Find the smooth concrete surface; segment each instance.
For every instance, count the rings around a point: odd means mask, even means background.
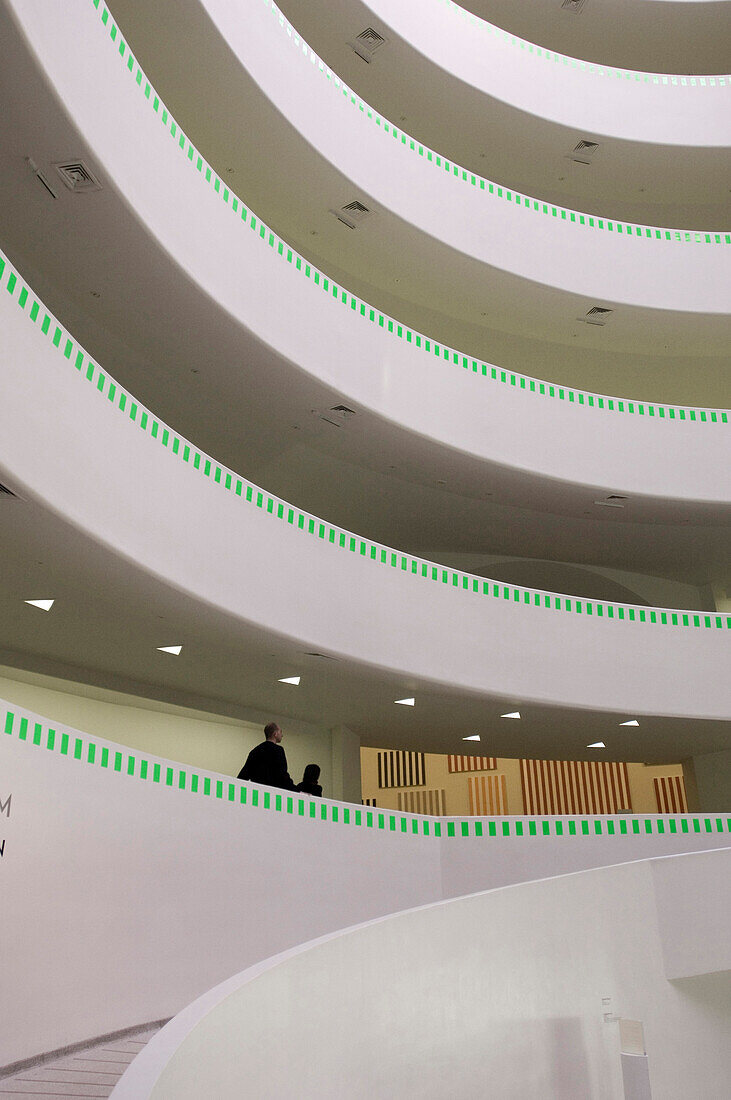
[[[119,410],[120,393],[110,402],[106,375],[100,388],[74,367],[73,342],[59,326],[55,348],[50,325],[34,324],[13,297],[0,294],[5,363],[0,378],[0,426],[5,444],[0,470],[22,495],[57,511],[82,532],[182,591],[256,627],[302,642],[302,646],[453,688],[546,703],[637,714],[726,719],[731,713],[731,695],[727,674],[730,635],[724,621],[672,626],[649,620],[650,609],[588,613],[559,610],[546,594],[515,590],[512,599],[485,597],[479,578],[454,573],[451,584],[439,583],[437,567],[417,560],[398,562],[398,554],[341,531],[317,538],[319,520],[302,515],[302,524],[287,521],[289,505],[272,499],[259,508],[234,491],[236,475],[217,474],[205,455],[187,462],[163,444],[164,424],[152,435],[150,417],[129,397],[129,409]],[[710,447],[721,446],[722,430],[709,433]],[[109,485],[130,485],[131,492],[110,494]],[[670,438],[677,426],[659,420]],[[348,607],[347,617],[332,610]]]
[[[698,755],[692,758],[693,768],[698,797],[698,805],[702,808],[721,808],[726,811],[731,811],[731,749],[719,752]]]
[[[356,109],[337,78],[299,39],[295,31],[282,25],[276,4],[258,0],[249,7],[244,20],[237,0],[202,0],[209,17],[240,62],[265,95],[320,155],[339,170],[359,195],[370,196],[375,209],[388,210],[410,226],[471,259],[528,280],[590,298],[646,308],[725,314],[729,307],[727,286],[731,266],[729,246],[667,240],[641,234],[588,228],[575,219],[543,211],[542,196],[535,195],[540,210],[464,181],[461,165],[448,169],[411,149],[412,139],[398,131],[396,140],[369,116],[370,108]],[[637,121],[646,102],[655,100],[651,114],[656,137],[668,128],[677,137],[682,130],[683,105],[691,103],[704,122],[686,127],[697,142],[699,130],[714,131],[717,145],[731,144],[731,126],[722,107],[728,88],[677,88],[598,78],[593,97],[590,80],[570,101],[591,110],[596,103],[614,119]],[[549,72],[545,87],[536,94],[536,101],[566,105],[565,92],[558,85],[568,68],[542,63],[536,73]],[[523,51],[509,49],[496,73],[482,52],[479,70],[507,84],[506,73],[515,76],[525,58]],[[429,22],[416,16],[418,0],[410,13],[416,27],[427,27]],[[431,26],[427,32],[443,44],[444,38]],[[463,58],[471,52],[460,45],[457,52]],[[590,134],[602,129],[597,124],[588,127]],[[511,98],[504,86],[501,99]]]
[[[731,974],[731,923],[729,919],[729,890],[731,875],[728,856],[730,850],[723,856],[715,852],[701,852],[690,858],[658,860],[651,863],[665,974],[668,979],[688,978],[726,971]]]
[[[17,7],[16,15],[54,90],[79,129],[108,186],[114,186],[172,258],[202,292],[240,323],[252,355],[273,354],[342,393],[356,404],[431,441],[508,468],[613,492],[686,500],[727,502],[730,496],[725,426],[659,416],[618,414],[570,400],[548,399],[519,386],[503,385],[452,365],[361,317],[359,312],[336,300],[286,262],[224,203],[167,131],[120,58],[90,3],[73,0],[62,9]],[[690,292],[720,291],[722,311],[727,311],[726,278],[712,270],[713,256],[731,256],[727,246],[678,246],[681,266],[676,282],[686,307],[691,308]],[[637,252],[653,242],[609,234],[611,255],[602,253],[600,270],[642,272],[642,284],[655,286]],[[531,256],[546,247],[551,270],[572,252],[567,241],[584,228],[564,222],[555,248],[533,243],[524,251]],[[472,240],[477,222],[467,217],[462,229]],[[418,179],[408,184],[411,199],[424,189]],[[530,210],[513,208],[509,218],[532,217]],[[397,187],[400,174],[389,173],[388,180]],[[516,250],[511,228],[508,238],[511,255]],[[665,249],[659,268],[669,271]],[[99,90],[97,96],[88,96],[89,83]],[[369,157],[373,172],[379,157]],[[142,160],[147,172],[136,170]]]
[[[263,739],[263,727],[271,720],[279,721],[285,732],[283,744],[293,780],[299,782],[308,763],[315,762],[321,766],[321,784],[326,795],[348,801],[359,801],[359,746],[326,728],[272,714],[251,714],[247,721],[155,702],[149,699],[90,687],[0,666],[0,698],[35,713],[48,714],[72,727],[127,747],[225,774],[237,774],[251,749]],[[354,776],[354,757],[358,773]]]
[[[629,72],[606,65],[567,57],[521,39],[471,14],[450,0],[365,0],[365,15],[384,37],[398,36],[431,61],[435,68],[446,71],[457,82],[464,82],[486,95],[534,116],[592,134],[612,136],[638,142],[679,146],[728,146],[731,142],[731,124],[721,105],[728,94],[728,76],[711,80]]]
[[[368,826],[368,808],[303,797],[276,809],[276,794],[214,773],[120,746],[8,704],[0,704],[0,826],[3,927],[0,961],[1,1066],[152,1019],[168,1018],[217,983],[275,954],[347,926],[407,908],[522,881],[641,858],[728,846],[730,833],[694,819],[588,819],[586,834],[565,819],[475,819],[447,820],[374,811]]]
[[[207,995],[159,1034],[113,1094],[117,1100],[184,1100],[207,1094],[225,1100],[247,1094],[259,1097],[485,1096],[485,1092],[511,1100],[531,1098],[625,1098],[618,1018],[638,1020],[643,1026],[652,1094],[665,1100],[721,1100],[731,1072],[731,1051],[726,1041],[731,1012],[709,996],[692,996],[667,981],[662,964],[665,929],[656,922],[656,868],[669,861],[681,889],[709,888],[720,879],[725,910],[731,901],[730,849],[718,852],[627,864],[493,891],[400,914],[331,937],[243,974]],[[683,911],[664,908],[668,924],[684,922]],[[272,1042],[280,1039],[282,1057],[272,1057]],[[729,992],[729,972],[719,976]]]

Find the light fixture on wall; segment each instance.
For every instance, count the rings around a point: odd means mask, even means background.
[[[479,742],[481,739],[480,735],[472,735],[468,736],[461,738],[466,741],[475,741]]]
[[[278,682],[295,686],[299,686],[301,679],[299,675],[295,676],[280,678]]]
[[[401,705],[415,707],[415,697],[409,697],[393,701],[395,703]]]
[[[176,656],[180,655],[182,649],[182,645],[173,645],[171,646],[165,646],[157,647],[158,651],[171,654]]]
[[[30,600],[23,601],[30,605],[49,612],[55,601],[54,599],[32,599]]]
[[[633,719],[620,723],[620,726],[631,727],[638,727],[639,723],[637,719]]]
[[[502,718],[515,719],[521,719],[521,715],[519,711],[505,713],[501,715]]]
[[[602,741],[597,741],[597,742],[587,745],[587,748],[594,748],[601,749],[606,748],[606,744]]]

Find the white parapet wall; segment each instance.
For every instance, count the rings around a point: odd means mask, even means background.
[[[731,1051],[728,1044],[731,943],[719,919],[731,902],[731,848],[720,851],[632,863],[487,892],[407,912],[329,937],[259,965],[205,995],[158,1034],[114,1090],[113,1100],[195,1100],[203,1095],[229,1100],[245,1095],[273,1098],[493,1096],[620,1100],[652,1095],[663,1100],[721,1100],[731,1074]],[[703,970],[692,980],[674,984],[664,964],[666,942],[680,934],[699,943],[714,932]],[[642,1059],[646,1092],[625,1091],[622,1072],[627,1055]],[[684,925],[692,917],[692,938]]]
[[[693,76],[631,71],[567,56],[524,39],[489,22],[451,0],[400,0],[396,5],[386,0],[364,0],[362,18],[371,20],[384,36],[395,35],[409,43],[438,69],[491,97],[535,117],[584,131],[650,144],[721,147],[731,145],[731,123],[720,105],[730,85],[728,76]],[[560,16],[552,21],[560,26]],[[619,20],[626,13],[616,12]]]
[[[11,704],[0,703],[0,876],[3,911],[0,1068],[96,1036],[173,1015],[214,985],[273,955],[351,925],[446,898],[536,878],[642,858],[726,847],[731,835],[731,818],[715,816],[446,819],[390,812],[270,790],[85,734]],[[695,973],[709,962],[678,940],[673,948],[674,972]]]
[[[271,0],[255,0],[244,17],[236,0],[202,0],[205,10],[242,65],[261,90],[327,163],[333,164],[359,193],[372,197],[378,209],[388,210],[409,225],[465,256],[503,272],[578,295],[648,308],[722,314],[729,311],[723,283],[731,269],[727,234],[690,233],[621,224],[592,207],[591,216],[545,204],[540,195],[524,196],[498,181],[488,181],[421,144],[354,94],[302,41]],[[426,53],[418,39],[424,34],[444,47],[458,31],[453,55],[475,62],[481,75],[495,81],[492,92],[508,103],[515,88],[520,88],[519,109],[526,91],[535,104],[580,107],[587,133],[601,132],[607,116],[632,130],[629,140],[643,140],[635,128],[645,113],[646,140],[665,141],[671,132],[682,145],[682,135],[706,133],[707,144],[731,145],[731,125],[725,105],[731,92],[731,78],[712,78],[716,87],[666,87],[661,80],[637,81],[592,75],[575,66],[545,62],[490,35],[478,50],[474,32],[436,0],[430,0],[431,16],[425,19],[418,0],[406,5],[382,4],[400,22],[407,6],[415,39],[406,39]],[[519,71],[527,62],[532,68],[532,80]],[[493,64],[491,45],[502,60]],[[595,108],[598,115],[593,125],[588,120]]]
[[[302,646],[455,688],[538,702],[671,717],[727,719],[731,711],[727,671],[731,616],[615,605],[500,584],[408,555],[331,525],[267,494],[203,453],[156,418],[96,364],[47,311],[9,263],[0,255],[3,369],[0,373],[0,429],[5,444],[0,476],[20,494],[55,511],[92,538],[184,592],[255,626],[306,643]],[[654,418],[672,436],[676,427],[708,432],[711,448],[720,447],[728,424],[699,421],[676,424]],[[133,487],[122,495],[109,494],[110,484]],[[348,616],[332,614],[335,607],[349,607]],[[729,472],[719,453],[718,470]]]
[[[22,32],[55,95],[72,118],[108,188],[115,188],[176,266],[200,291],[204,308],[220,310],[238,329],[241,357],[253,359],[263,371],[272,359],[333,388],[360,408],[413,433],[436,448],[447,447],[470,458],[553,481],[667,500],[718,503],[731,499],[727,458],[727,411],[684,408],[584,392],[522,376],[443,345],[378,311],[320,273],[257,218],[216,174],[172,118],[127,47],[102,3],[97,11],[90,0],[71,0],[65,5],[14,6]],[[677,307],[726,314],[731,235],[719,235],[719,244],[680,240],[621,234],[544,214],[490,195],[477,188],[480,197],[501,204],[495,227],[512,256],[543,257],[552,272],[573,253],[570,241],[582,239],[585,259],[601,275],[622,271],[655,293],[663,279],[672,280]],[[415,177],[389,170],[388,181],[418,197],[424,190],[420,164],[414,162]],[[484,215],[467,216],[462,195],[451,204],[471,242]],[[517,247],[515,219],[542,225],[538,239]],[[332,90],[330,83],[309,65],[306,75]],[[582,261],[582,293],[589,293],[589,274]],[[442,186],[453,185],[445,172],[434,169]],[[658,247],[656,268],[648,257]],[[672,309],[670,299],[657,303]]]

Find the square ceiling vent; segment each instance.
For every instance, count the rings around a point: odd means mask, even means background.
[[[374,213],[372,210],[359,200],[353,200],[338,209],[331,209],[330,212],[343,224],[351,229],[355,229]]]
[[[587,312],[584,316],[577,318],[577,320],[594,326],[603,327],[612,319],[615,311],[607,307],[593,306]]]
[[[581,139],[568,155],[568,158],[578,163],[589,165],[590,164],[599,148],[599,143],[593,141],[588,139]]]
[[[101,184],[95,175],[83,161],[77,160],[67,162],[55,163],[54,168],[67,188],[75,193],[83,193],[101,190]]]
[[[388,40],[372,27],[367,27],[348,43],[357,55],[367,63],[371,62],[377,50]]]

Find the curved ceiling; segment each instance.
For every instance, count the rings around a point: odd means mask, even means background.
[[[298,720],[330,728],[345,724],[371,746],[443,753],[464,752],[463,737],[480,733],[485,751],[509,757],[544,757],[549,745],[552,758],[583,759],[587,744],[603,739],[607,747],[602,758],[660,763],[728,747],[729,722],[649,716],[633,729],[619,726],[634,715],[533,705],[512,697],[485,698],[424,684],[357,664],[307,652],[287,639],[251,627],[185,595],[92,540],[36,504],[0,497],[0,614],[3,624],[0,665],[246,720]],[[48,614],[23,601],[42,596],[56,599]],[[414,708],[393,705],[393,700],[416,693],[418,703]],[[178,658],[158,651],[158,645],[183,644]],[[500,714],[520,707],[522,722],[503,720]],[[280,676],[301,675],[299,688],[279,683]]]
[[[731,155],[728,138],[719,137],[714,146],[692,138],[688,127],[688,148],[668,140],[674,129],[666,127],[666,138],[653,140],[649,129],[640,141],[640,131],[630,140],[622,136],[635,128],[626,106],[617,116],[607,111],[604,130],[585,127],[602,125],[584,118],[580,89],[584,82],[602,81],[600,102],[610,104],[616,88],[622,90],[626,81],[583,73],[577,87],[562,91],[573,103],[562,125],[560,107],[556,120],[541,116],[540,98],[528,97],[522,110],[495,94],[489,95],[448,67],[459,50],[454,46],[442,59],[424,52],[434,37],[415,3],[406,12],[378,1],[378,15],[360,0],[342,0],[335,8],[324,0],[284,0],[282,10],[305,41],[365,101],[416,139],[471,171],[530,196],[594,214],[641,223],[686,228],[728,228]],[[561,90],[545,59],[526,57],[524,51],[509,46],[521,64],[536,63],[536,87],[545,81],[546,104],[553,105]],[[366,65],[348,44],[369,25],[387,39]],[[729,81],[723,88],[695,89],[710,93],[718,111],[713,124],[719,134],[728,134]],[[574,148],[581,139],[600,143],[589,165],[569,159]],[[655,90],[667,97],[669,120],[673,115],[674,97],[695,94],[693,88],[663,86]],[[115,0],[123,26],[142,18],[127,12],[131,0]],[[440,0],[429,0],[441,18],[452,17]],[[410,27],[425,39],[420,50],[408,36]],[[472,29],[453,15],[468,43]],[[472,60],[476,80],[480,72],[479,55]],[[526,105],[535,98],[535,113]]]
[[[35,152],[49,172],[55,160],[89,153],[17,42],[3,59],[2,75],[24,93],[4,115],[1,220],[3,240],[29,280],[84,344],[149,406],[219,459],[307,510],[391,544],[436,557],[452,552],[479,552],[555,558],[655,574],[698,586],[724,582],[728,561],[727,517],[722,511],[634,502],[624,511],[593,508],[585,493],[571,494],[547,484],[526,486],[493,470],[486,486],[484,468],[472,469],[455,454],[436,455],[411,435],[363,414],[344,432],[324,423],[310,411],[337,403],[339,395],[293,373],[275,369],[270,357],[263,370],[243,348],[235,325],[194,289],[110,187],[84,198],[62,191],[54,202],[22,159]],[[9,30],[3,42],[14,44]]]
[[[730,72],[728,36],[731,25],[731,3],[727,0],[584,0],[566,9],[561,0],[461,0],[462,8],[522,38],[563,54],[621,68],[662,73],[716,74]],[[300,0],[281,0],[286,12],[289,5]]]
[[[596,302],[503,274],[497,283],[489,266],[476,264],[382,210],[354,234],[329,213],[354,197],[373,203],[368,195],[353,195],[353,184],[313,150],[263,95],[210,24],[197,0],[179,4],[167,22],[151,15],[150,9],[116,0],[124,32],[131,31],[131,43],[180,123],[229,185],[294,248],[350,290],[417,330],[499,365],[551,380],[604,392],[681,403],[724,405],[728,399],[726,354],[729,344],[729,318],[626,307],[616,313],[611,327],[600,329],[576,321]],[[190,61],[181,67],[181,55]]]
[[[21,87],[29,115],[23,141],[4,148],[2,219],[27,267],[40,269],[39,291],[47,284],[68,325],[77,317],[101,360],[107,345],[132,387],[157,409],[155,394],[175,413],[169,418],[205,446],[254,476],[257,463],[272,479],[297,481],[301,456],[312,496],[327,497],[326,481],[336,482],[342,499],[329,504],[359,517],[349,526],[362,528],[371,508],[374,523],[401,529],[405,536],[385,539],[406,547],[410,523],[419,525],[410,537],[439,541],[446,535],[468,543],[480,538],[481,517],[486,517],[496,546],[519,542],[526,548],[568,549],[562,556],[629,564],[633,554],[663,571],[704,583],[709,560],[727,561],[727,537],[720,528],[633,524],[549,516],[542,532],[539,514],[486,504],[476,517],[474,502],[440,485],[420,488],[423,515],[407,479],[423,480],[423,467],[391,470],[388,439],[372,470],[359,465],[349,470],[349,444],[318,427],[304,448],[286,441],[292,425],[282,423],[302,396],[267,386],[266,393],[243,394],[241,386],[225,389],[223,365],[212,361],[201,379],[191,373],[205,355],[205,338],[215,330],[218,317],[175,308],[166,317],[172,269],[111,191],[100,196],[111,203],[93,217],[88,208],[50,200],[22,160],[38,141],[51,161],[84,150],[66,118],[53,111],[27,76]],[[461,699],[449,692],[427,694],[414,714],[382,702],[383,685],[401,691],[395,677],[369,685],[358,671],[329,666],[296,698],[269,682],[282,661],[309,669],[320,659],[296,652],[270,636],[244,637],[240,627],[193,604],[99,546],[82,546],[76,533],[56,517],[30,517],[31,506],[13,500],[2,514],[4,654],[6,662],[141,692],[236,715],[255,704],[269,713],[298,715],[329,724],[348,723],[375,744],[432,750],[454,751],[455,739],[480,728],[513,755],[542,755],[546,747],[576,759],[591,727],[613,758],[669,759],[725,745],[726,724],[648,719],[641,738],[616,728],[615,717],[540,708],[541,720],[526,725],[520,739],[478,700]],[[64,619],[55,624],[41,612],[15,627],[21,608],[9,609],[31,579],[45,592],[62,583],[70,597]],[[152,665],[150,643],[166,644],[173,629],[193,646],[189,661]],[[389,497],[387,509],[376,499],[381,490]],[[246,454],[247,465],[224,456]],[[139,329],[130,330],[129,317],[139,318]],[[271,409],[272,392],[283,406]]]

